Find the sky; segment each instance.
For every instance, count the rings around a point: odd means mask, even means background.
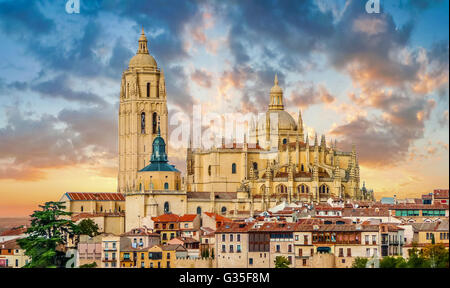
[[[145,29],[149,43],[149,50],[165,73],[169,114],[181,112],[191,115],[193,104],[202,105],[203,111],[228,112],[262,112],[267,110],[270,89],[276,72],[284,92],[285,109],[295,118],[300,108],[308,134],[326,134],[327,141],[336,139],[339,149],[350,150],[352,142],[356,145],[361,171],[361,181],[374,190],[377,198],[396,195],[401,198],[418,197],[435,189],[449,187],[449,2],[445,0],[380,0],[381,12],[368,14],[365,9],[366,0],[307,0],[303,1],[247,0],[212,1],[200,0],[183,1],[161,0],[80,0],[80,13],[66,13],[66,0],[0,0],[0,217],[27,216],[43,202],[57,200],[67,191],[96,192],[115,192],[117,187],[118,148],[117,121],[121,74],[136,51],[141,28]],[[169,160],[185,172],[185,150],[169,147]]]

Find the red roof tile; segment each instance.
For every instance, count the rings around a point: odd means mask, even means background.
[[[449,189],[435,189],[434,192],[434,198],[437,199],[448,199],[449,197]]]
[[[232,222],[232,220],[223,216],[213,213],[209,212],[204,212],[204,214],[210,217],[215,219],[216,222]]]
[[[174,214],[164,214],[157,217],[152,217],[152,220],[156,222],[179,222],[180,217],[178,215]]]
[[[9,230],[3,231],[1,234],[0,232],[0,236],[15,236],[23,234],[27,231],[27,228],[23,227],[19,227],[21,228],[14,228]]]
[[[195,214],[186,214],[184,215],[179,218],[179,222],[191,222],[195,220],[195,218],[199,215]]]
[[[125,198],[123,194],[119,193],[102,193],[80,192],[67,192],[66,194],[70,200],[75,201],[125,201]]]

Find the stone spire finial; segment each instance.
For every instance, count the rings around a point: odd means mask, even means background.
[[[317,133],[315,133],[315,135],[314,146],[318,146],[318,140]]]
[[[143,26],[142,25],[142,30],[141,35],[138,42],[138,49],[137,53],[140,54],[149,54],[148,47],[148,45],[147,38],[146,38]]]
[[[269,110],[284,110],[283,99],[283,93],[282,89],[278,85],[278,77],[276,73],[275,75],[274,82],[274,86],[271,88],[270,93],[270,99]]]

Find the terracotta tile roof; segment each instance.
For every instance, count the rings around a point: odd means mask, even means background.
[[[216,230],[216,234],[221,233],[243,233],[247,232],[253,228],[254,223],[234,222],[230,223],[227,223],[223,225],[222,225]]]
[[[439,222],[433,223],[412,223],[412,227],[414,232],[427,231],[449,231],[449,224],[448,220],[446,221]]]
[[[17,228],[13,228],[9,230],[3,231],[1,234],[0,232],[0,236],[16,236],[24,234],[27,230],[27,228],[25,227],[21,227]]]
[[[80,192],[67,192],[66,194],[71,201],[125,201],[125,198],[123,194],[119,193],[100,193]]]
[[[178,215],[170,213],[171,214],[164,214],[157,217],[152,217],[152,220],[156,222],[179,222],[180,217]]]
[[[113,213],[114,212],[108,213],[110,212],[106,212],[104,213],[77,213],[72,215],[71,217],[72,221],[76,222],[82,219],[90,218],[103,217],[123,217],[125,216],[125,212],[121,212]]]
[[[449,189],[435,189],[434,192],[434,198],[437,199],[449,199]]]
[[[132,229],[132,230],[125,233],[121,234],[121,236],[151,236],[160,237],[160,234],[156,233],[154,233],[150,230],[143,228],[135,228],[137,229]]]
[[[186,215],[182,215],[179,219],[179,222],[191,222],[195,220],[195,218],[199,215],[195,214],[184,214]]]
[[[3,242],[0,243],[0,249],[21,249],[19,243],[18,245],[17,239],[13,239],[11,240],[10,240]]]
[[[313,218],[309,218],[307,219],[300,219],[297,221],[298,225],[317,225],[322,223],[322,221],[321,219]]]
[[[389,228],[388,229],[388,232],[395,232],[400,231],[405,229],[400,227],[399,227],[393,224],[392,224],[386,223],[388,224],[379,224],[380,228],[385,227]]]
[[[389,210],[385,208],[380,209],[378,208],[355,208],[353,209],[345,208],[343,212],[343,217],[388,217],[389,215]]]
[[[170,244],[166,245],[157,245],[162,248],[163,251],[187,251],[187,249],[181,245],[179,244]]]
[[[296,223],[276,222],[272,222],[274,223],[268,222],[270,223],[265,223],[261,226],[259,228],[255,228],[251,229],[251,231],[258,232],[291,232],[296,231],[297,224]]]
[[[323,206],[316,206],[314,209],[317,211],[341,211],[344,209],[340,207]]]
[[[195,243],[199,243],[199,240],[197,240],[191,237],[175,237],[177,238],[173,238],[176,239],[184,243],[185,244]],[[169,243],[173,240],[174,239],[170,240]]]
[[[203,213],[209,217],[214,218],[216,222],[234,222],[230,219],[225,217],[218,214],[213,213],[209,212],[205,212]]]

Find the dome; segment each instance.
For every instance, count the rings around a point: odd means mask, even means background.
[[[132,57],[132,58],[129,63],[129,67],[147,68],[147,67],[151,68],[155,68],[157,67],[157,63],[153,56],[152,56],[149,54],[143,54],[139,53]]]
[[[267,116],[271,117],[271,119],[269,120],[276,119],[278,118],[278,129],[281,130],[296,130],[297,125],[293,117],[287,112],[283,110],[271,110],[273,111],[268,111],[266,115]]]

